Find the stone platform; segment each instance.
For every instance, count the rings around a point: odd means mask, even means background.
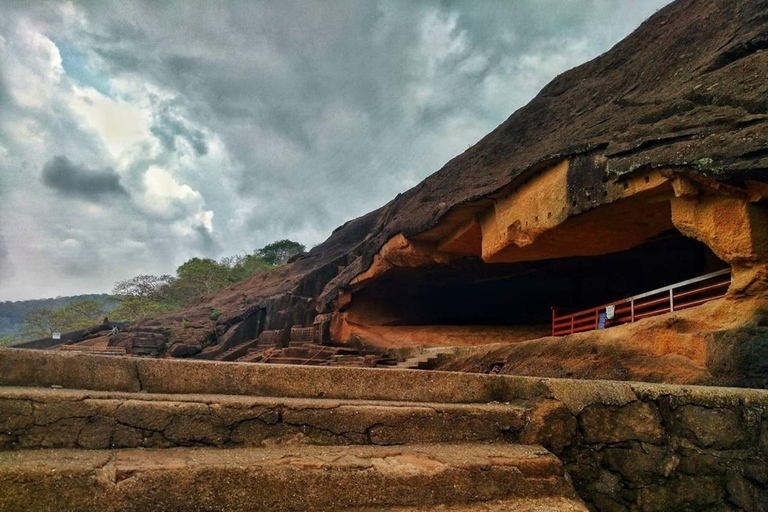
[[[582,381],[406,370],[291,366],[166,360],[0,349],[0,511],[189,510],[511,511],[585,510],[582,499],[595,511],[768,511],[768,391],[601,381]]]

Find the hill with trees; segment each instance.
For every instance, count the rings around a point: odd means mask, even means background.
[[[11,302],[0,302],[0,345],[26,340],[46,337],[55,332],[70,332],[100,323],[105,316],[114,321],[136,320],[149,315],[184,307],[201,296],[239,282],[254,274],[265,271],[285,263],[292,257],[305,252],[305,245],[289,240],[280,240],[255,250],[252,254],[236,255],[217,260],[194,257],[179,266],[175,274],[158,276],[143,274],[116,283],[111,294],[95,294]]]

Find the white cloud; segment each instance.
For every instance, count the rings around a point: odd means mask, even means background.
[[[432,2],[351,2],[342,10],[330,2],[229,3],[189,10],[134,0],[83,3],[5,2],[0,8],[0,264],[0,300],[109,290],[114,282],[141,273],[171,273],[178,264],[195,255],[216,256],[248,251],[277,239],[292,238],[308,245],[319,243],[340,223],[373,209],[418,182],[495,127],[560,72],[604,51],[668,0],[598,0],[485,2],[481,5]],[[56,156],[65,156],[75,169],[108,171],[126,192],[95,203],[56,194],[42,183],[41,169]]]
[[[118,160],[124,152],[135,144],[150,137],[149,130],[149,123],[151,115],[147,108],[132,102],[127,102],[119,98],[115,99],[105,96],[93,88],[73,86],[73,93],[69,100],[68,104],[83,126],[92,130],[106,146],[112,159]]]
[[[145,209],[161,217],[172,219],[176,219],[180,216],[187,216],[189,211],[201,208],[204,201],[200,193],[194,190],[189,185],[177,183],[171,172],[152,164],[143,175],[144,192],[143,205]]]
[[[3,38],[4,43],[0,49],[4,54],[3,72],[13,98],[22,108],[40,109],[46,106],[54,96],[56,89],[64,74],[61,56],[55,44],[48,38],[37,30],[35,24],[31,20],[23,18],[18,21],[12,34],[7,38]],[[7,45],[5,41],[11,41]]]

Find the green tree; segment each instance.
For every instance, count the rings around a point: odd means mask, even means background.
[[[243,280],[255,274],[268,270],[274,266],[255,254],[238,255],[222,259],[221,263],[230,269],[230,280],[233,284]]]
[[[232,283],[230,276],[230,269],[225,265],[208,258],[201,259],[195,257],[182,264],[177,270],[177,278],[174,285],[190,289],[198,296],[211,292],[224,287]]]
[[[109,312],[109,317],[113,320],[120,321],[137,320],[170,309],[170,305],[153,299],[148,297],[136,296],[127,296],[122,299],[119,305]]]
[[[168,310],[185,306],[201,296],[228,286],[283,263],[292,256],[306,250],[304,245],[288,240],[280,240],[266,246],[252,254],[227,257],[217,261],[207,258],[192,258],[177,268],[175,277],[168,275],[159,276],[141,275],[116,283],[112,291],[121,303],[108,314],[115,319],[133,320]]]
[[[132,297],[155,298],[162,293],[165,288],[175,279],[169,275],[156,276],[152,275],[139,275],[130,279],[117,282],[113,289],[113,294],[122,297]]]
[[[57,311],[51,308],[41,308],[27,314],[23,329],[26,336],[37,338],[50,337],[59,327],[60,323],[60,319],[57,315]]]
[[[59,309],[47,308],[41,308],[29,313],[25,319],[24,332],[28,337],[49,337],[55,332],[68,332],[86,328],[99,324],[106,308],[103,301],[95,299],[87,299],[71,303]]]
[[[306,248],[304,245],[294,241],[284,239],[269,244],[255,251],[254,254],[262,259],[266,262],[272,265],[282,265],[293,256],[305,252]]]
[[[0,337],[0,346],[8,346],[12,344],[15,340],[13,336],[2,336],[4,337]]]
[[[94,299],[85,299],[85,300],[74,302],[57,311],[56,317],[60,325],[60,329],[65,332],[87,328],[101,323],[101,319],[105,312],[105,302]]]

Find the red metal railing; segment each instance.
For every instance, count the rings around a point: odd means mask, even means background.
[[[559,336],[600,329],[601,314],[605,314],[603,328],[632,322],[648,317],[685,309],[725,296],[731,281],[731,269],[723,270],[708,274],[594,308],[572,313],[563,314],[552,307],[552,336]],[[613,318],[608,318],[608,310],[613,307]]]

